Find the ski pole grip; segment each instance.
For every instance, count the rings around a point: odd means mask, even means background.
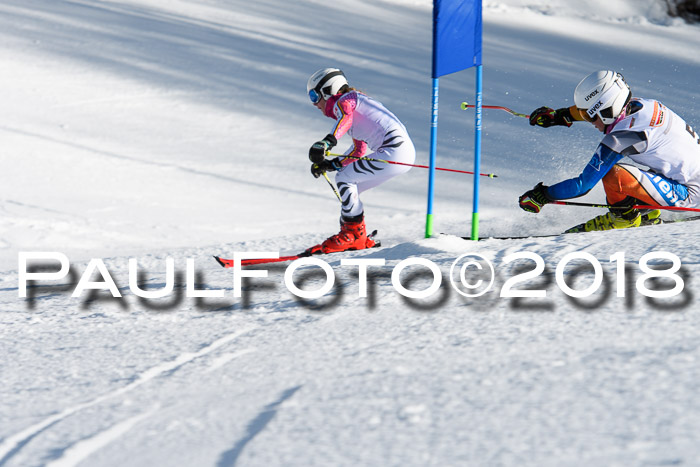
[[[310,161],[315,164],[320,164],[324,159],[327,152],[322,153],[318,152],[311,153],[310,151],[309,157]]]

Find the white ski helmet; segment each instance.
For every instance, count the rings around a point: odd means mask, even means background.
[[[338,93],[343,86],[348,84],[346,77],[340,69],[334,68],[325,68],[315,72],[309,79],[307,83],[307,92],[312,103],[316,104],[322,97],[327,99],[332,96]]]
[[[575,106],[580,109],[582,115],[589,121],[594,121],[597,114],[605,125],[610,125],[621,114],[631,97],[631,91],[623,76],[615,71],[605,70],[592,73],[583,79],[577,86],[574,93]]]

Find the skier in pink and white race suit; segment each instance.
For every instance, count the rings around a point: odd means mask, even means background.
[[[378,101],[350,87],[344,73],[336,68],[325,68],[314,73],[307,82],[307,92],[312,103],[326,116],[336,121],[332,131],[320,141],[313,144],[309,151],[309,158],[312,162],[311,173],[317,178],[326,172],[337,171],[335,179],[342,201],[340,224],[340,232],[326,239],[323,243],[312,248],[312,252],[320,251],[324,253],[371,248],[376,244],[372,239],[367,237],[364,219],[364,209],[359,194],[409,170],[409,166],[360,159],[369,150],[368,158],[411,164],[415,161],[415,149],[406,129],[399,119]],[[343,156],[325,160],[326,153],[335,146],[340,138],[347,133],[352,137],[353,143]]]

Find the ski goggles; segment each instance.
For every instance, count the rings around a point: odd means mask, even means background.
[[[587,112],[587,109],[581,108],[577,108],[577,110],[582,118],[586,121],[593,123],[597,118],[597,113],[594,112],[592,116]],[[608,108],[601,111],[601,114],[605,112],[605,111],[609,111],[610,114],[612,114],[612,108]]]
[[[313,104],[317,104],[321,99],[322,95],[314,89],[311,89],[308,94],[310,99]]]
[[[609,106],[599,111],[595,111],[591,113],[585,109],[581,108],[577,108],[578,112],[583,118],[585,120],[592,123],[597,119],[599,113],[601,118],[613,119],[613,114],[612,107]]]

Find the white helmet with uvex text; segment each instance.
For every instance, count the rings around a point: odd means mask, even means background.
[[[307,91],[310,99],[315,105],[322,98],[328,99],[338,93],[343,86],[348,84],[346,77],[340,69],[334,68],[324,68],[314,73],[309,79],[307,83]]]
[[[595,72],[584,78],[577,86],[574,93],[575,106],[580,109],[582,116],[592,122],[598,116],[605,125],[610,125],[621,114],[631,97],[631,91],[623,76],[615,71],[606,70]]]

